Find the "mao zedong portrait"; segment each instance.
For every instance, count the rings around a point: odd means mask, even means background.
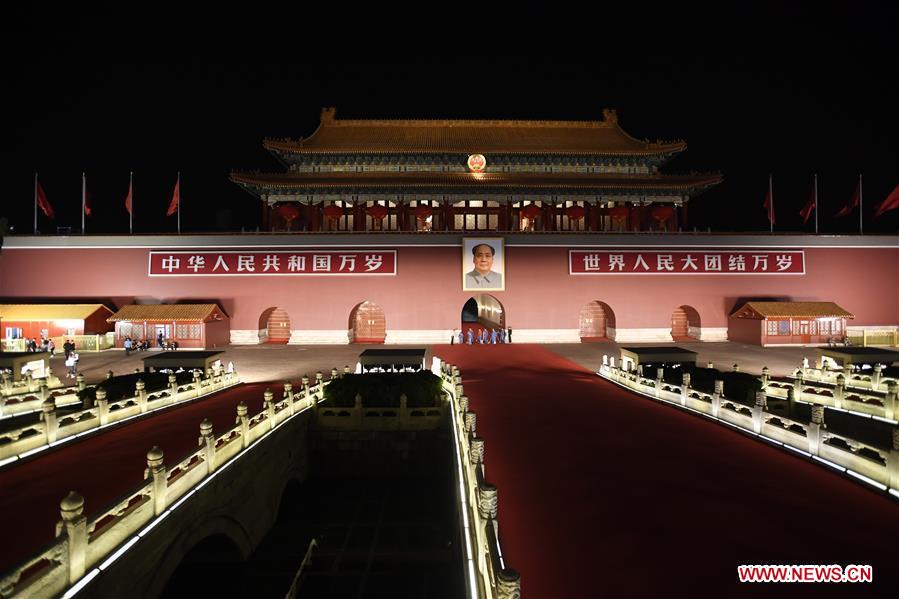
[[[492,270],[494,262],[495,250],[491,245],[484,243],[475,245],[472,249],[474,268],[465,275],[465,289],[501,289],[503,286],[503,275]]]

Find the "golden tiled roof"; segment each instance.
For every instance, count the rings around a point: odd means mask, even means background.
[[[679,175],[635,175],[568,173],[483,173],[361,172],[279,173],[253,173],[231,172],[230,181],[244,185],[278,189],[311,188],[339,188],[356,187],[392,189],[397,188],[451,188],[456,187],[492,189],[497,188],[558,189],[562,188],[581,189],[626,189],[643,188],[687,191],[699,187],[707,187],[720,183],[724,178],[719,174]]]
[[[217,311],[223,319],[223,314],[216,304],[132,304],[121,308],[107,320],[108,322],[125,321],[191,321],[202,322],[213,318]]]
[[[833,302],[826,302],[808,301],[802,302],[752,301],[747,303],[735,314],[739,315],[746,314],[748,309],[765,318],[776,317],[790,317],[795,318],[844,317],[853,318],[855,316]]]
[[[104,310],[110,314],[113,312],[103,304],[5,304],[0,306],[0,319],[8,322],[23,321],[44,321],[69,319],[74,320],[84,320],[99,310]]]
[[[605,109],[603,121],[478,120],[396,120],[336,119],[335,108],[327,108],[322,111],[321,125],[310,137],[299,140],[265,140],[264,147],[275,152],[302,154],[355,153],[455,153],[621,155],[651,155],[676,153],[685,150],[686,144],[682,141],[652,143],[634,138],[620,128],[615,111]]]

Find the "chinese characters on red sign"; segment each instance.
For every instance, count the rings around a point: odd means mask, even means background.
[[[248,276],[341,275],[396,275],[396,250],[329,251],[273,251],[171,252],[151,251],[149,258],[149,276]]]
[[[785,274],[800,275],[805,274],[804,251],[655,251],[575,250],[569,250],[569,273],[573,275],[611,274],[723,274],[740,275],[763,274]]]

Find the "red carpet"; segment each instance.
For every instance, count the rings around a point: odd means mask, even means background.
[[[522,573],[522,595],[529,598],[660,597],[723,597],[753,595],[878,596],[899,589],[899,566],[896,550],[899,533],[899,504],[823,468],[707,420],[631,394],[538,345],[503,345],[499,346],[436,346],[433,353],[461,368],[465,391],[477,416],[478,434],[486,440],[486,477],[498,486],[501,541],[506,563]],[[738,584],[738,564],[873,564],[875,584]]]
[[[60,520],[59,501],[72,489],[85,497],[85,515],[96,515],[143,481],[147,451],[155,444],[163,449],[167,466],[175,463],[197,449],[200,422],[207,417],[213,424],[213,430],[217,436],[235,425],[236,407],[240,401],[246,402],[251,416],[261,412],[263,401],[262,394],[267,385],[272,387],[276,400],[280,399],[283,387],[279,385],[253,384],[234,387],[207,398],[154,415],[135,420],[93,436],[43,452],[22,463],[10,466],[0,472],[0,530],[3,534],[3,541],[0,545],[0,573],[6,572],[53,540],[56,522]]]

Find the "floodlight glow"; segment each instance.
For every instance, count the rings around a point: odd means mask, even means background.
[[[133,545],[140,540],[140,536],[133,536],[126,544],[121,547],[99,566],[100,571],[104,570],[108,567],[129,549]]]
[[[887,490],[887,486],[881,483],[861,474],[855,472],[847,468],[846,473],[875,487],[881,490]]]
[[[64,594],[63,593],[62,599],[68,599],[76,594],[94,578],[101,572],[96,568],[83,577]]]

